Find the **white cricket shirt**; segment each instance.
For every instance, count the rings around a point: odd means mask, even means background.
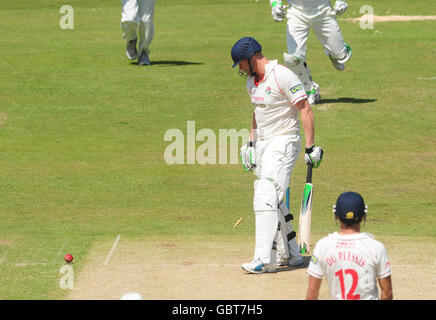
[[[321,279],[326,276],[331,296],[335,299],[342,300],[373,300],[378,299],[377,279],[388,277],[391,273],[391,269],[386,250],[383,244],[367,233],[362,233],[350,235],[340,235],[336,232],[325,237],[318,241],[314,249],[311,261],[307,271],[309,275]]]
[[[299,131],[298,110],[293,105],[307,97],[304,88],[299,79],[291,70],[284,66],[277,63],[277,60],[271,60],[265,67],[265,75],[258,83],[254,77],[250,76],[247,80],[247,90],[251,100],[255,108],[254,112],[257,125],[257,131],[258,139],[264,140],[277,135],[294,134],[299,135]]]
[[[293,0],[288,3],[291,7],[293,5],[296,7],[307,10],[314,10],[318,9],[322,7],[328,3],[330,3],[330,0]],[[282,2],[285,3],[285,1]]]

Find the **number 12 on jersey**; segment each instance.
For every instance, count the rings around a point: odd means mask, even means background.
[[[335,276],[339,278],[341,290],[342,298],[344,300],[360,300],[360,295],[358,294],[354,294],[355,291],[358,283],[358,274],[355,270],[351,269],[344,269],[346,270],[341,269],[335,273]],[[345,275],[350,275],[352,278],[352,285],[350,289],[346,295],[345,288]]]

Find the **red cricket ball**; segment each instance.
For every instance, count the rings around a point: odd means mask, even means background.
[[[70,263],[73,261],[73,256],[70,254],[66,254],[64,257],[65,262]]]

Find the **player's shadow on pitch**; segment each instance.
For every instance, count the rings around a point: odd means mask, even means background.
[[[180,61],[172,60],[166,61],[162,60],[164,61],[151,61],[151,66],[159,65],[162,66],[176,66],[195,65],[201,65],[204,63],[198,62]],[[138,62],[133,62],[130,64],[137,65],[138,65]]]
[[[295,270],[299,269],[303,269],[308,268],[309,265],[312,257],[310,256],[303,256],[303,258],[304,262],[300,265],[296,266],[289,267],[291,266],[283,267],[279,267],[276,272],[282,272]]]
[[[377,101],[377,99],[365,99],[355,98],[343,97],[339,97],[341,98],[331,99],[324,99],[322,98],[319,104],[336,103],[351,103],[358,104],[367,103],[371,103]]]

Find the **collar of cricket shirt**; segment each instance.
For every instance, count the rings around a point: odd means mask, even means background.
[[[334,232],[334,233],[330,235],[337,239],[342,240],[355,240],[368,237],[374,238],[374,236],[372,234],[364,232],[362,232],[346,235],[342,235],[337,232]]]
[[[268,64],[265,65],[265,73],[263,79],[267,79],[269,75],[273,70],[276,65],[278,64],[278,60],[270,60]]]
[[[254,83],[256,87],[260,84],[259,83],[263,81],[268,78],[269,75],[277,64],[278,64],[278,60],[270,60],[265,66],[265,73],[263,77],[259,80],[256,76],[254,79]]]

